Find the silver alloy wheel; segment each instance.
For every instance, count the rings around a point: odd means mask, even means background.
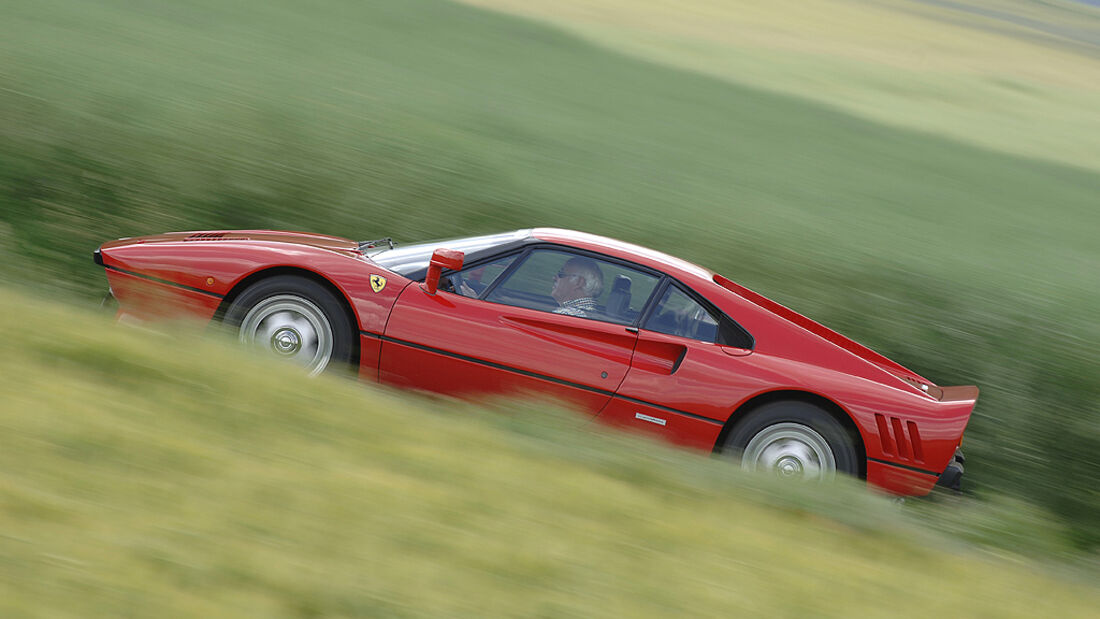
[[[833,478],[836,471],[836,462],[833,452],[825,438],[811,427],[797,423],[785,422],[768,426],[754,436],[745,447],[742,456],[742,467],[747,470],[774,472],[777,477],[813,481],[820,481]]]
[[[279,357],[290,359],[306,367],[311,376],[323,371],[331,358],[334,336],[328,320],[322,310],[310,300],[296,295],[282,294],[264,299],[251,308],[240,323],[239,338],[241,342],[272,353]]]

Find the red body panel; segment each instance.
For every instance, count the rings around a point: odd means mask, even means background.
[[[442,292],[430,295],[418,286],[409,286],[398,301],[391,316],[382,348],[382,379],[395,385],[462,395],[485,393],[511,393],[534,390],[567,400],[580,409],[595,415],[605,404],[628,371],[636,337],[622,326],[489,303]]]
[[[343,296],[359,324],[360,377],[399,386],[463,396],[534,391],[559,398],[613,426],[637,429],[680,445],[712,451],[723,431],[758,398],[786,391],[829,401],[851,421],[862,440],[868,483],[897,494],[925,494],[954,456],[978,394],[975,387],[937,387],[921,376],[819,324],[703,268],[656,251],[597,236],[563,230],[537,229],[528,232],[528,241],[568,246],[628,261],[664,273],[699,294],[750,332],[756,343],[750,351],[600,321],[486,302],[447,292],[426,293],[424,287],[363,257],[354,241],[331,236],[263,231],[177,233],[115,241],[101,246],[100,254],[122,314],[144,320],[186,317],[209,320],[255,278],[289,269],[323,279]]]
[[[709,451],[713,449],[720,435],[723,424],[670,411],[666,408],[616,396],[605,407],[598,419],[608,425],[654,436],[678,445]]]
[[[225,233],[176,233],[116,241],[102,245],[100,251],[113,293],[120,302],[120,314],[140,320],[188,317],[209,321],[228,296],[238,291],[241,283],[266,271],[292,269],[314,274],[337,288],[351,306],[360,331],[377,336],[383,332],[393,303],[409,280],[379,267],[362,256],[353,241],[328,236],[264,231],[236,231]],[[376,381],[380,349],[378,337],[360,337],[360,377]],[[372,275],[384,276],[387,284],[376,293],[369,282]]]
[[[120,303],[119,318],[133,315],[143,320],[168,319],[190,319],[209,320],[213,317],[221,302],[221,297],[141,277],[112,269],[107,269],[108,282],[116,298]]]

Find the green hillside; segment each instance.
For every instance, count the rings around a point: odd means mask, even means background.
[[[0,311],[24,327],[4,339],[0,365],[0,423],[5,431],[0,461],[0,614],[6,617],[161,617],[714,616],[727,613],[767,616],[1089,616],[1100,602],[1090,568],[1048,568],[1017,557],[1008,561],[949,540],[908,521],[900,508],[855,486],[779,488],[741,475],[724,462],[599,430],[546,405],[503,403],[490,413],[448,401],[419,399],[332,379],[309,380],[292,367],[270,365],[185,326],[167,335],[114,326],[109,319],[2,291]]]
[[[1100,11],[1077,0],[758,0],[690,0],[682,2],[644,0],[460,0],[468,4],[496,9],[547,21],[601,47],[740,84],[810,99],[870,120],[929,133],[988,148],[1100,171],[1100,114]]]
[[[368,239],[389,234],[402,241],[543,225],[582,229],[652,246],[700,262],[834,327],[942,384],[979,384],[983,394],[967,436],[968,488],[980,498],[1013,497],[1054,517],[1068,544],[1091,553],[1100,543],[1100,410],[1097,306],[1100,301],[1100,255],[1096,243],[1100,173],[1084,154],[1080,166],[1052,154],[1068,135],[1076,140],[1065,152],[1086,153],[1096,126],[1095,55],[1087,46],[1037,52],[1034,33],[1002,29],[983,40],[953,26],[925,42],[932,64],[974,57],[994,72],[1055,62],[1063,82],[1044,69],[1031,81],[988,82],[990,73],[929,75],[920,90],[906,70],[836,64],[853,47],[886,59],[899,33],[928,34],[930,14],[946,24],[958,16],[937,4],[923,2],[910,23],[894,1],[881,36],[844,28],[782,62],[817,62],[767,84],[760,50],[770,26],[777,39],[815,41],[814,12],[783,25],[760,3],[748,28],[758,34],[747,50],[710,42],[679,60],[668,54],[691,34],[676,32],[676,46],[642,45],[628,28],[604,39],[561,18],[550,24],[435,0],[363,2],[159,2],[39,0],[5,4],[0,25],[0,253],[3,281],[44,296],[90,303],[103,291],[104,279],[89,254],[106,239],[168,230],[255,227],[302,229]],[[797,88],[799,71],[823,71],[849,101],[885,101],[874,112]],[[962,111],[957,124],[921,124],[901,101],[915,98]],[[958,130],[988,106],[992,125],[1019,112],[1021,131],[1001,134],[979,123],[970,139]],[[1091,25],[1096,9],[1077,6],[1081,19],[1040,15],[1042,23]],[[714,67],[756,65],[758,78],[739,80],[740,71],[699,71],[709,57]],[[1002,95],[1016,83],[1039,102],[1025,109]],[[1036,115],[1070,120],[1049,132],[1032,125]],[[657,4],[639,3],[639,19]],[[845,1],[842,16],[863,5]],[[624,2],[599,5],[621,13]]]

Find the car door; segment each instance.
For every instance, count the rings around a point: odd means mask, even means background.
[[[728,317],[697,295],[669,279],[658,293],[657,300],[640,325],[639,335],[631,368],[617,392],[599,416],[600,420],[616,426],[633,428],[656,434],[675,443],[707,449],[713,446],[729,413],[733,395],[749,388],[748,384],[739,387],[737,365],[746,361],[751,352],[752,337]]]
[[[628,327],[660,280],[656,276],[600,256],[558,247],[535,247],[524,252],[474,264],[458,272],[445,275],[436,294],[428,294],[418,285],[407,286],[394,306],[382,340],[381,380],[394,385],[462,396],[539,391],[564,400],[593,415],[606,404],[628,371],[637,335]],[[571,268],[582,263],[598,275],[590,302],[559,304],[552,295],[562,280],[572,281]]]

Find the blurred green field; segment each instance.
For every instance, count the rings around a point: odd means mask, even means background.
[[[866,15],[891,15],[881,34],[856,19],[848,30],[815,20],[823,5],[813,2],[799,21],[759,4],[742,31],[757,33],[740,48],[699,35],[698,49],[677,57],[692,32],[664,32],[652,46],[627,25],[578,27],[556,17],[556,26],[435,0],[371,2],[157,2],[46,0],[4,4],[0,28],[0,279],[42,297],[90,303],[106,285],[89,253],[106,239],[168,230],[255,227],[303,229],[363,239],[391,235],[402,241],[541,225],[576,228],[650,245],[713,268],[854,337],[942,384],[979,384],[983,394],[966,439],[969,491],[1007,514],[1051,514],[1052,547],[1094,551],[1100,544],[1100,357],[1098,353],[1100,174],[1096,161],[1096,51],[1004,28],[978,38],[945,7],[914,3],[910,22],[891,0]],[[907,31],[937,67],[971,57],[981,70],[913,76],[905,58],[885,63]],[[1075,7],[1080,19],[1045,13],[1029,18],[1092,32],[1096,8]],[[798,91],[804,72],[825,77],[840,95],[808,83]],[[843,64],[853,47],[883,63]],[[928,103],[927,120],[903,104],[912,98]],[[785,41],[791,53],[768,54],[764,43]],[[1004,531],[1017,544],[1049,544]],[[658,4],[642,4],[634,12],[641,21]],[[626,3],[598,5],[621,17]],[[1016,132],[997,130],[1017,114]],[[843,2],[838,16],[865,6]],[[1028,10],[1069,11],[1060,3]],[[691,0],[700,12],[717,4]]]
[[[943,537],[896,505],[854,485],[782,487],[742,475],[727,463],[597,428],[546,404],[503,402],[492,410],[392,393],[332,378],[310,380],[293,368],[258,359],[185,325],[168,335],[112,325],[108,316],[76,311],[0,288],[0,312],[23,327],[3,339],[0,357],[0,531],[0,615],[7,617],[336,617],[541,616],[628,617],[744,615],[786,617],[914,616],[1088,617],[1100,603],[1095,566],[1044,563]]]
[[[1073,0],[768,0],[666,2],[660,0],[460,0],[468,4],[492,8],[552,22],[598,46],[740,84],[811,99],[873,121],[935,134],[965,143],[1100,171],[1100,61],[1100,10]]]

